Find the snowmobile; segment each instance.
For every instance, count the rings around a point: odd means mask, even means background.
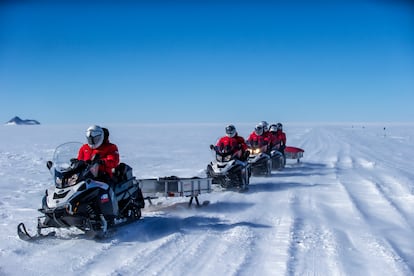
[[[210,148],[215,155],[215,159],[211,163],[207,165],[207,177],[212,178],[212,184],[219,184],[222,188],[227,189],[235,189],[243,191],[248,189],[250,174],[250,167],[248,163],[240,160],[237,156],[237,152],[234,152],[227,147],[221,148],[210,144]]]
[[[141,210],[146,205],[138,182],[132,174],[132,168],[125,163],[121,163],[115,169],[112,179],[100,179],[99,172],[99,157],[95,157],[91,162],[85,162],[73,158],[82,144],[76,142],[64,143],[55,149],[53,160],[46,163],[53,176],[55,184],[46,191],[42,201],[42,206],[39,210],[43,215],[38,217],[37,234],[33,235],[29,234],[24,224],[20,223],[17,228],[18,236],[24,240],[33,240],[47,236],[54,235],[54,232],[42,233],[45,228],[69,228],[74,227],[80,229],[88,236],[92,238],[104,238],[110,228],[138,220],[141,216]]]
[[[263,175],[268,176],[271,174],[272,166],[272,160],[271,156],[267,152],[267,148],[268,148],[267,144],[263,143],[259,143],[258,141],[247,141],[248,147],[249,152],[250,150],[250,154],[248,158],[248,163],[249,163],[251,167],[251,171],[252,175]]]
[[[276,149],[272,149],[270,152],[270,157],[272,161],[272,170],[280,170],[284,168],[286,163],[285,158],[282,153],[278,150]]]

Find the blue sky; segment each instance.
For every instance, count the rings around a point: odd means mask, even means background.
[[[45,1],[1,1],[0,9],[0,120],[7,121],[16,115],[26,119],[36,119],[45,124],[66,123],[109,123],[254,122],[265,120],[271,122],[414,121],[414,5],[409,1],[266,1],[146,1],[75,1]]]

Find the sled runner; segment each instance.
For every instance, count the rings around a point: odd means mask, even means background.
[[[300,163],[300,159],[301,157],[302,159],[304,150],[300,148],[289,146],[287,146],[284,151],[286,159],[296,159],[298,163],[299,161]]]
[[[139,185],[143,193],[144,199],[148,200],[150,204],[152,204],[151,199],[155,199],[161,197],[190,197],[189,205],[193,204],[192,203],[193,199],[195,199],[197,206],[200,206],[198,195],[211,192],[211,185],[212,181],[211,178],[200,178],[196,177],[192,178],[181,178],[174,176],[170,176],[172,177],[168,177],[149,179],[138,179]]]

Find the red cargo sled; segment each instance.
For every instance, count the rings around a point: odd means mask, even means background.
[[[300,159],[301,157],[302,159],[304,150],[300,148],[288,146],[286,146],[285,151],[284,149],[286,159],[296,159],[298,163],[299,161],[300,163]]]

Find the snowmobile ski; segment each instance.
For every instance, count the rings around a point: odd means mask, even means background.
[[[30,242],[39,240],[44,238],[51,237],[55,237],[56,232],[50,232],[47,234],[41,234],[31,235],[27,230],[23,222],[17,225],[17,233],[19,237],[21,240]]]

